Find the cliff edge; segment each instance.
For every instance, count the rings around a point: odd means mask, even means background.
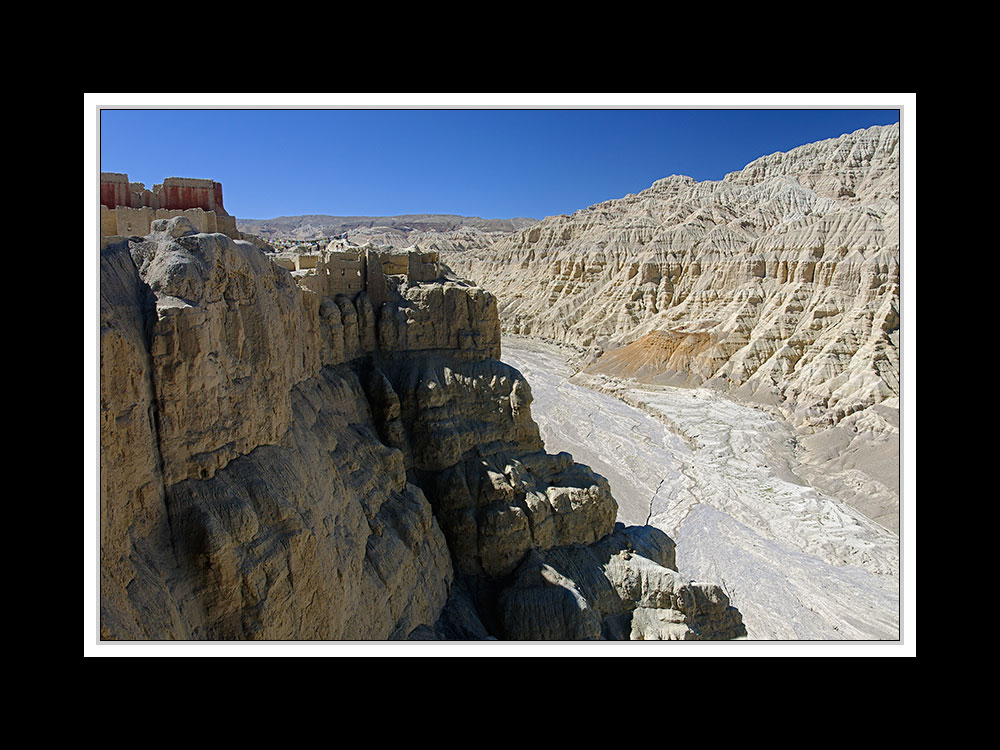
[[[481,288],[443,279],[416,281],[404,275],[382,275],[374,305],[368,291],[338,295],[322,276],[296,279],[249,242],[197,232],[184,217],[153,221],[151,234],[111,244],[101,252],[101,637],[108,640],[237,639],[293,640],[482,639],[727,639],[745,634],[740,616],[718,586],[682,581],[675,570],[673,542],[656,528],[615,525],[617,506],[606,481],[566,453],[547,454],[530,411],[531,388],[518,371],[501,362],[497,300]]]

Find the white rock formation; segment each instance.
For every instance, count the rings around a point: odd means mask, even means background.
[[[822,428],[840,424],[875,435],[896,434],[899,391],[899,127],[895,125],[871,128],[761,158],[719,181],[697,182],[685,176],[666,177],[644,191],[541,222],[476,251],[442,251],[442,261],[463,277],[474,279],[498,297],[503,331],[584,347],[600,355],[590,371],[639,378],[650,383],[722,386],[743,397],[780,406],[796,424]]]

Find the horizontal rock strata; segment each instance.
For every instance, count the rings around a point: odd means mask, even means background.
[[[720,181],[699,182],[679,175],[665,178],[639,193],[543,221],[477,250],[442,251],[442,260],[461,276],[475,280],[498,297],[504,331],[587,348],[596,359],[589,371],[661,384],[711,385],[760,402],[779,405],[797,425],[820,428],[841,424],[880,436],[896,430],[875,406],[899,409],[899,129],[896,125],[872,128],[761,158]]]

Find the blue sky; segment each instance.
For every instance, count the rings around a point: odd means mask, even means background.
[[[105,109],[100,112],[100,171],[123,172],[149,187],[169,176],[209,178],[222,182],[226,209],[236,217],[261,219],[300,214],[389,215],[412,213],[446,213],[487,218],[543,217],[573,211],[645,189],[657,179],[679,173],[700,180],[717,180],[758,157],[874,125],[899,122],[899,110],[825,109],[552,109],[383,109],[379,110],[237,109]]]

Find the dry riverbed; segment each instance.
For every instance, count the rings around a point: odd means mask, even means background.
[[[760,409],[737,403],[709,389],[653,387],[576,374],[581,361],[571,350],[522,337],[504,337],[502,359],[524,373],[533,392],[532,412],[549,452],[566,451],[608,478],[619,505],[619,520],[628,524],[651,524],[676,540],[678,570],[690,579],[721,584],[742,613],[751,640],[896,640],[899,636],[899,537],[830,491],[830,484],[802,479],[815,473],[815,467],[802,465],[801,436],[782,420]]]

